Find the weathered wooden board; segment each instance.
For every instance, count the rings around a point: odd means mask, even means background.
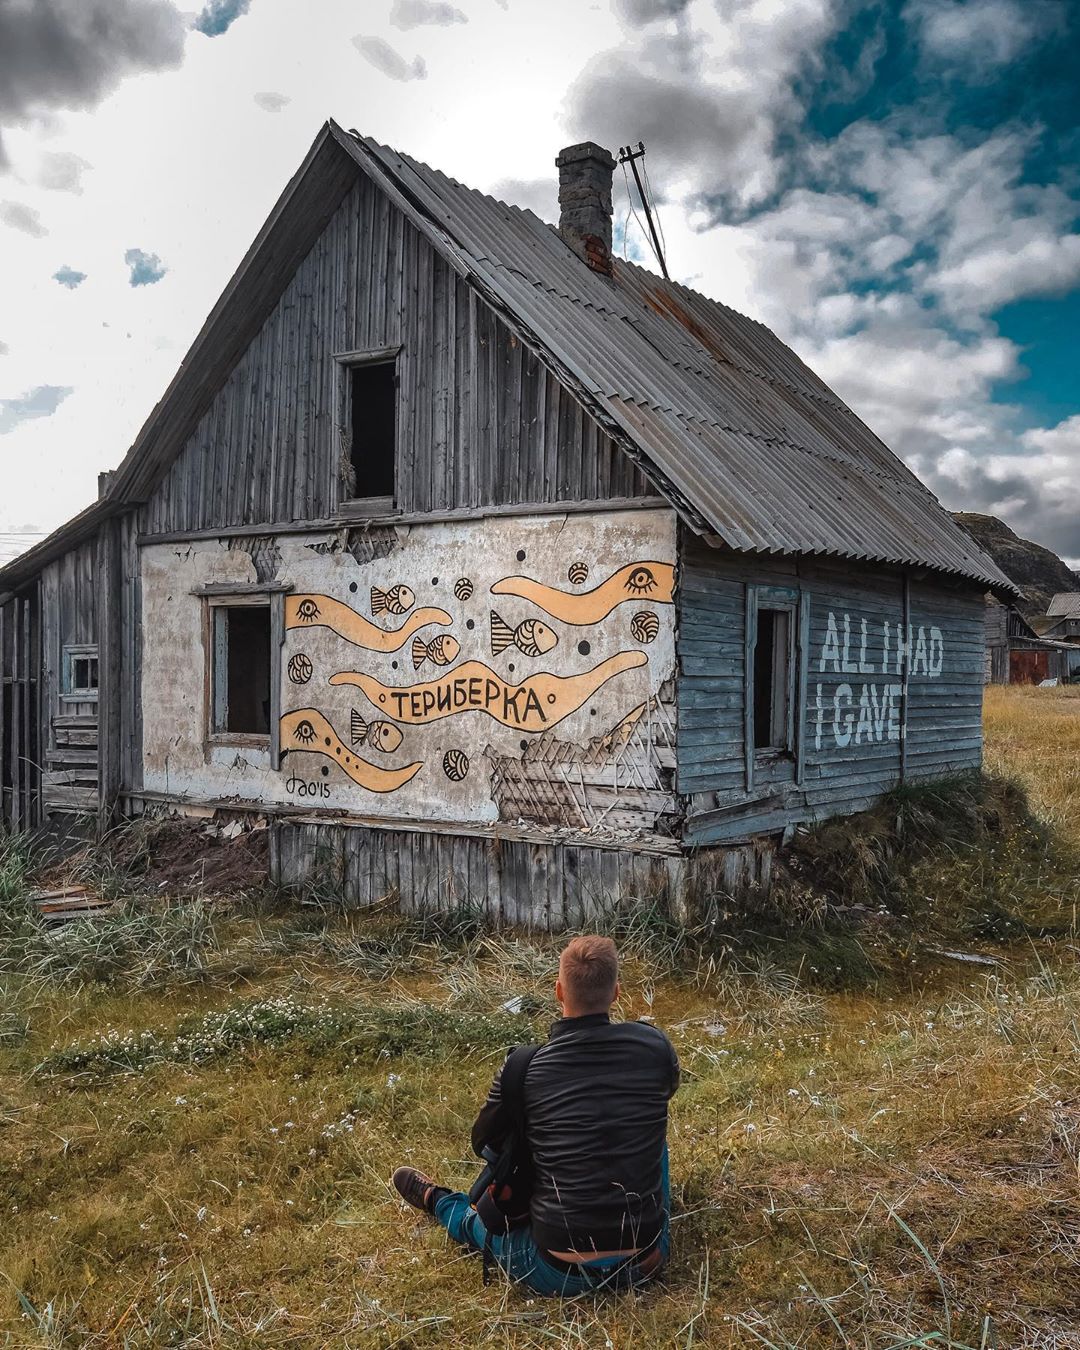
[[[138,515],[141,531],[155,533],[330,518],[342,501],[342,448],[348,413],[347,385],[334,353],[399,347],[398,508],[407,512],[513,503],[638,497],[650,491],[642,475],[547,371],[369,181],[352,188],[293,277],[280,300],[207,409],[185,447]]]

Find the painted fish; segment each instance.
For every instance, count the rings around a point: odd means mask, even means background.
[[[426,660],[430,660],[437,666],[445,666],[454,661],[460,652],[460,644],[451,634],[441,634],[427,642],[418,636],[413,639],[412,650],[412,661],[414,669],[418,669]]]
[[[551,628],[538,619],[530,618],[523,621],[515,628],[511,628],[495,611],[491,611],[490,621],[492,654],[497,656],[510,646],[515,646],[526,656],[537,657],[553,649],[558,644],[558,636]]]
[[[395,724],[382,720],[366,721],[358,711],[353,709],[351,715],[351,740],[354,747],[366,743],[373,749],[390,754],[402,744],[403,734]]]
[[[375,586],[371,586],[371,610],[373,615],[384,613],[402,615],[412,607],[416,599],[414,591],[406,584],[398,584],[385,591]]]

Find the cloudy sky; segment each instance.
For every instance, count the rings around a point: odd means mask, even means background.
[[[589,137],[611,147],[644,138],[673,276],[770,324],[954,508],[990,511],[1074,561],[1080,560],[1080,80],[1080,7],[1069,0],[514,0],[209,0],[201,10],[158,0],[0,0],[0,558],[80,509],[95,495],[97,471],[118,464],[275,200],[328,115],[469,182],[555,218],[554,156],[562,145]],[[618,174],[615,229],[628,254],[648,264],[648,249]]]

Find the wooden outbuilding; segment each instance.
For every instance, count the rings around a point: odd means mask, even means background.
[[[763,325],[611,254],[611,155],[588,142],[560,154],[560,228],[478,193],[409,158],[327,123],[122,463],[85,514],[0,572],[0,647],[4,660],[3,819],[26,827],[58,811],[243,813],[270,821],[272,873],[284,885],[324,878],[359,905],[396,893],[407,908],[470,900],[500,919],[561,927],[622,898],[658,898],[684,913],[710,890],[766,880],[774,843],[799,824],[865,808],[890,788],[979,765],[986,591],[1017,592],[912,474],[807,366]]]

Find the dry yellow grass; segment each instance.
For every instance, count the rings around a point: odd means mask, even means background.
[[[991,772],[1020,778],[1027,787],[1032,801],[1043,817],[1077,837],[1080,833],[1080,685],[1045,690],[1034,686],[990,686],[986,692],[984,706],[986,737],[985,767]]]
[[[202,969],[159,971],[156,989],[84,984],[55,964],[47,982],[14,972],[0,978],[0,1336],[13,1346],[684,1347],[1076,1347],[1080,1280],[1080,967],[1071,937],[987,947],[996,965],[918,958],[904,975],[871,988],[831,991],[852,935],[817,932],[800,971],[794,947],[732,953],[690,944],[672,958],[672,933],[651,919],[626,936],[624,1015],[653,1015],[673,1035],[686,1075],[672,1110],[675,1251],[667,1283],[645,1295],[551,1304],[481,1281],[478,1266],[396,1201],[386,1182],[394,1163],[410,1159],[459,1184],[472,1179],[466,1130],[499,1056],[501,1025],[479,1021],[514,992],[536,999],[538,1030],[551,1010],[552,941],[408,931],[390,920],[310,920],[280,913],[264,919],[220,916]],[[1076,774],[1060,763],[1080,737],[1080,701],[1051,691],[993,691],[987,705],[988,761],[1023,777],[1040,809],[1079,839]],[[111,1028],[138,1033],[252,1003],[273,998],[294,1017],[290,1034],[220,1046],[203,1064],[126,1051],[129,1066],[80,1074],[56,1052],[93,1044]],[[971,859],[944,858],[921,876],[945,913],[954,887],[976,885]],[[1021,849],[1009,883],[1045,894],[1040,864]],[[407,1036],[377,1019],[388,1002],[400,1005]],[[324,1035],[325,1005],[346,1029]]]

